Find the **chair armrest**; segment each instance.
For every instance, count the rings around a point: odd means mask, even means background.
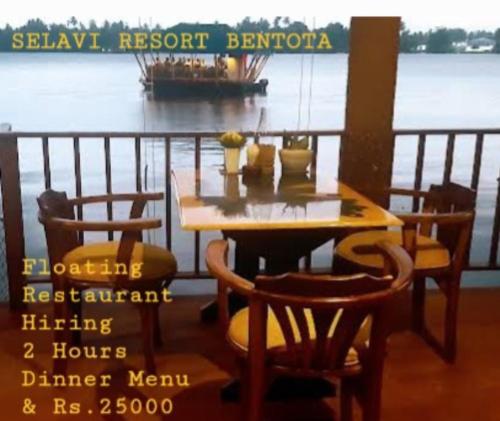
[[[407,189],[401,188],[392,188],[392,187],[388,189],[389,194],[393,195],[404,196],[409,196],[417,198],[425,197],[424,198],[429,196],[429,192],[424,191]]]
[[[402,247],[386,240],[375,243],[371,248],[373,253],[380,253],[384,260],[384,276],[375,277],[365,273],[360,273],[349,275],[317,275],[301,273],[287,273],[275,276],[259,276],[255,278],[256,288],[250,298],[250,302],[259,300],[271,305],[285,306],[302,308],[307,307],[318,310],[323,309],[343,308],[358,309],[371,304],[379,304],[380,300],[390,297],[393,293],[408,288],[413,278],[414,264],[409,254]]]
[[[392,285],[397,289],[404,289],[412,282],[414,266],[413,262],[409,254],[401,247],[388,241],[384,240],[376,243],[376,246],[381,252],[384,257],[384,275],[392,275],[396,277]]]
[[[160,219],[138,219],[118,221],[82,221],[60,218],[52,218],[45,223],[57,226],[64,230],[71,231],[120,231],[124,232],[135,231],[141,231],[147,229],[151,229],[160,228],[162,223]]]
[[[428,224],[436,224],[440,225],[453,224],[458,224],[467,222],[472,221],[473,217],[474,216],[472,212],[458,212],[454,213],[409,213],[395,214],[396,217],[400,219],[406,224],[410,225],[427,223]]]
[[[248,281],[234,273],[227,267],[227,257],[229,246],[227,241],[223,240],[213,240],[208,245],[205,256],[206,264],[209,271],[217,280],[217,297],[219,321],[224,334],[225,334],[229,326],[230,319],[229,308],[229,298],[228,291],[232,290],[237,293],[244,296],[250,296],[254,289],[254,284]]]
[[[229,246],[227,242],[223,240],[212,240],[208,246],[206,252],[206,260],[207,266],[211,274],[221,282],[236,292],[242,295],[250,295],[254,288],[254,284],[234,273],[227,266],[227,257]]]
[[[142,200],[146,201],[151,200],[161,200],[164,198],[164,194],[161,192],[146,192],[144,193],[128,193],[118,194],[98,195],[92,196],[78,197],[68,200],[69,203],[74,206],[79,205],[97,203],[106,203],[120,201],[129,201]]]

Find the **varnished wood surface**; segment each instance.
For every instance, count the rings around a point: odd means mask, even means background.
[[[243,179],[242,175],[225,176],[216,168],[203,168],[198,172],[193,169],[175,169],[172,173],[181,222],[181,227],[186,230],[245,230],[329,228],[401,226],[402,222],[396,217],[375,204],[344,184],[339,182],[329,173],[318,173],[316,177],[306,176],[282,176],[277,169],[274,177],[270,178]]]

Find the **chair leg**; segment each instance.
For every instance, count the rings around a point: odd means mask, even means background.
[[[375,355],[371,356],[372,361],[367,363],[367,369],[362,376],[361,383],[362,387],[360,389],[359,400],[362,410],[362,421],[380,421],[381,417],[381,400],[382,390],[383,372],[385,352],[385,338],[383,344],[372,344]]]
[[[379,389],[373,388],[367,391],[367,396],[364,397],[362,407],[362,421],[380,421],[381,407],[381,390]]]
[[[412,328],[415,332],[420,334],[423,332],[425,325],[425,304],[426,286],[426,282],[425,277],[421,278],[416,278],[413,283],[412,300]]]
[[[154,356],[154,306],[147,304],[142,304],[138,306],[141,318],[142,329],[143,349],[144,356],[145,360],[145,365],[146,371],[150,374],[156,374],[156,366]]]
[[[242,418],[251,421],[260,421],[263,419],[264,403],[264,399],[267,389],[265,365],[263,361],[254,361],[253,366],[251,363],[251,358],[250,354],[249,357],[238,361],[240,376],[240,398],[242,411],[243,411]]]
[[[244,419],[247,414],[248,410],[250,406],[249,400],[250,394],[250,384],[249,371],[247,365],[248,363],[246,359],[242,359],[238,358],[237,365],[238,363],[239,385],[239,398],[241,413],[241,418]]]
[[[457,344],[457,324],[458,312],[459,290],[459,284],[456,279],[451,279],[448,285],[446,296],[445,323],[444,330],[444,357],[447,362],[454,363],[456,358]]]
[[[60,319],[62,318],[66,320],[66,324],[68,324],[70,317],[71,312],[70,312],[68,303],[66,299],[64,303],[54,303],[54,319]],[[59,374],[64,375],[67,373],[68,359],[66,358],[53,358],[53,374]],[[66,329],[61,330],[54,330],[54,343],[71,344],[71,333]]]
[[[71,315],[77,317],[80,323],[82,319],[82,305],[81,300],[82,292],[83,291],[79,290],[77,296],[79,300],[78,302],[71,302],[70,305],[71,311]],[[80,346],[82,341],[82,334],[80,330],[74,330],[71,334],[71,342],[73,345]]]
[[[67,295],[66,285],[64,279],[60,278],[58,283],[54,283],[54,291],[64,291],[65,295],[65,299],[63,303],[54,302],[54,319],[64,319],[66,322],[66,326],[69,326],[70,318],[71,320],[72,311],[69,298]],[[71,332],[66,328],[62,330],[54,330],[54,342],[56,343],[71,344],[72,340]],[[64,375],[67,373],[68,359],[64,358],[55,358],[53,361],[53,374],[60,374]]]
[[[245,377],[247,378],[241,380],[248,382],[246,386],[243,386],[243,394],[247,396],[247,398],[243,397],[246,401],[246,405],[243,405],[247,413],[247,421],[261,421],[263,418],[263,410],[265,390],[265,375],[264,370],[253,370]]]
[[[163,344],[161,328],[160,320],[159,305],[155,305],[154,308],[154,315],[153,320],[154,324],[153,329],[154,327],[154,343],[155,347],[161,347]]]
[[[353,413],[353,393],[354,393],[352,381],[347,378],[341,380],[340,385],[340,398],[339,402],[340,406],[340,421],[352,421]]]

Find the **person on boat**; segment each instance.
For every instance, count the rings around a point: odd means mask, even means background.
[[[193,62],[193,75],[195,78],[200,77],[201,69],[201,63],[199,58],[196,58]]]
[[[153,78],[161,76],[162,66],[159,56],[157,56],[154,60],[153,64],[149,67],[151,67],[151,77]]]
[[[185,61],[185,65],[184,67],[186,75],[186,77],[191,78],[193,77],[193,62],[191,58],[187,58]]]
[[[207,67],[204,59],[199,59],[200,67],[200,69],[199,73],[200,77],[206,77]]]
[[[170,78],[172,77],[172,66],[169,58],[167,56],[164,60],[163,66],[164,68],[164,73],[165,77]]]
[[[174,69],[176,77],[182,77],[183,75],[183,65],[181,57],[180,59],[179,57],[175,63]]]
[[[205,77],[210,78],[215,78],[216,76],[216,70],[214,66],[209,66],[209,67],[205,69]]]
[[[227,78],[227,67],[228,69],[227,63],[224,57],[222,55],[218,57],[217,64],[217,72],[218,76],[223,78]]]

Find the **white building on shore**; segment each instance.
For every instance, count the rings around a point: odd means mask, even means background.
[[[464,52],[469,53],[489,53],[493,52],[495,45],[495,40],[488,38],[482,37],[480,38],[476,38],[468,41],[466,46]]]

